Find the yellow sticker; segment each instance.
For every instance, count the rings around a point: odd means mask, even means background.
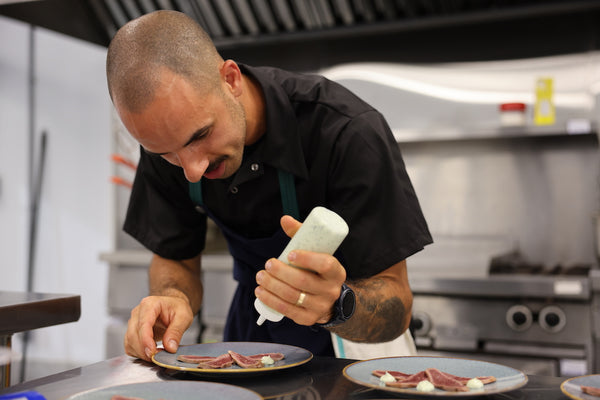
[[[553,101],[553,79],[545,77],[537,79],[535,88],[536,98],[534,109],[534,121],[535,125],[551,125],[555,123],[555,107]]]

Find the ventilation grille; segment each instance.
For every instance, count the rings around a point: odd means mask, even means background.
[[[194,18],[211,36],[217,42],[221,39],[264,38],[270,35],[277,35],[307,32],[320,32],[360,27],[380,26],[384,23],[402,23],[471,16],[480,16],[493,14],[521,13],[560,12],[561,7],[571,9],[588,2],[578,2],[574,0],[364,0],[87,0],[89,6],[103,27],[108,38],[112,38],[116,31],[128,21],[150,12],[161,9],[181,11]]]

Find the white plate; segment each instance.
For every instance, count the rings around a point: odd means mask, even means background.
[[[521,371],[498,364],[466,359],[438,357],[389,357],[360,361],[346,366],[343,371],[344,376],[351,381],[370,388],[399,393],[404,393],[416,396],[457,397],[478,396],[511,391],[524,386],[528,380],[527,376]],[[379,378],[371,374],[375,370],[399,371],[410,374],[416,373],[428,368],[436,368],[443,372],[464,377],[491,376],[496,377],[496,382],[484,385],[483,389],[478,389],[467,392],[453,392],[436,389],[431,392],[421,392],[413,388],[398,388],[385,386]]]
[[[148,382],[111,386],[87,391],[76,394],[68,398],[68,400],[109,400],[114,395],[120,395],[128,397],[134,397],[146,400],[159,400],[163,399],[174,400],[219,400],[226,399],[249,400],[262,400],[263,398],[256,393],[247,389],[227,384],[195,381],[191,382],[171,381],[165,381],[163,382]]]
[[[582,392],[580,387],[585,386],[600,387],[600,375],[596,374],[594,375],[590,375],[575,377],[566,380],[562,383],[560,387],[562,392],[569,397],[573,399],[580,400],[596,400],[600,399],[600,397],[589,395]]]
[[[220,342],[216,343],[206,343],[184,346],[180,346],[176,353],[170,353],[166,351],[161,351],[152,357],[152,361],[156,364],[163,367],[176,370],[193,372],[198,375],[210,376],[219,375],[228,375],[232,374],[239,375],[260,374],[295,367],[310,361],[313,357],[312,353],[307,350],[297,347],[288,345],[273,343],[251,342]],[[218,356],[228,352],[228,349],[246,356],[255,354],[270,353],[280,353],[284,354],[284,359],[277,361],[271,366],[267,366],[260,368],[242,368],[236,365],[227,368],[213,369],[203,369],[197,368],[195,364],[185,363],[177,360],[177,355]]]

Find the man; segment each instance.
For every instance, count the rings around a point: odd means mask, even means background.
[[[119,30],[109,46],[107,57],[107,78],[110,95],[117,112],[130,134],[140,143],[142,150],[124,229],[155,253],[149,269],[150,293],[132,312],[125,340],[126,353],[147,360],[156,352],[156,340],[162,340],[166,350],[173,353],[202,303],[201,260],[208,214],[223,231],[234,259],[234,278],[239,282],[227,320],[224,340],[267,341],[302,346],[317,355],[333,355],[330,332],[356,342],[384,342],[396,338],[408,328],[413,297],[408,283],[405,259],[432,241],[397,146],[383,116],[342,87],[317,76],[303,75],[266,67],[256,68],[221,59],[208,35],[189,17],[174,11],[156,11],[130,22]],[[341,214],[351,229],[335,256],[295,250],[288,257],[297,269],[275,259],[312,209],[319,204]],[[253,304],[255,297],[288,318],[258,326]],[[353,315],[345,310],[340,297],[355,299]]]

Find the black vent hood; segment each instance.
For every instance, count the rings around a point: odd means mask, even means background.
[[[246,62],[280,64],[285,58],[297,68],[353,61],[407,61],[411,62],[454,61],[524,57],[595,50],[599,43],[600,0],[101,0],[56,0],[14,1],[0,0],[0,14],[100,45],[107,46],[114,33],[127,21],[158,9],[170,9],[184,12],[198,21],[210,33],[223,56],[241,58]]]

